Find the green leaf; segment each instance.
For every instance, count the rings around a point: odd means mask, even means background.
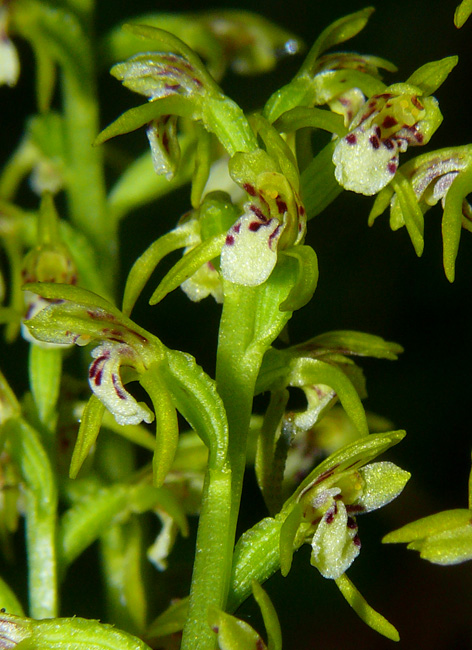
[[[374,630],[391,640],[396,641],[401,640],[395,627],[380,614],[373,609],[366,601],[347,576],[344,574],[335,580],[340,591],[349,604],[363,621]]]
[[[450,56],[440,60],[427,63],[418,69],[407,79],[406,83],[416,86],[421,89],[423,95],[427,96],[433,94],[442,84],[446,79],[452,70],[458,63],[458,56]]]
[[[95,443],[99,433],[105,409],[104,404],[94,395],[91,396],[84,409],[80,421],[80,425],[70,464],[69,475],[71,479],[75,479],[90,451]]]
[[[284,256],[295,259],[298,265],[296,280],[288,296],[280,305],[280,310],[292,312],[301,308],[310,302],[316,289],[318,280],[318,263],[316,254],[312,247],[308,246],[297,246],[284,251],[279,254],[279,259],[283,259]]]
[[[180,286],[183,282],[189,278],[204,264],[214,259],[220,255],[222,247],[226,238],[226,233],[215,236],[203,242],[184,255],[170,270],[160,283],[150,298],[149,303],[152,305],[159,303],[166,295]]]
[[[279,620],[275,609],[270,599],[267,594],[257,581],[253,581],[252,588],[254,597],[260,608],[264,622],[268,637],[268,650],[282,650],[282,638]]]

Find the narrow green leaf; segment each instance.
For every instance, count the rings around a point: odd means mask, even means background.
[[[418,69],[407,79],[406,83],[419,87],[422,91],[423,95],[428,96],[434,93],[442,84],[446,79],[452,70],[458,63],[458,56],[450,56],[440,60],[427,63]]]
[[[292,312],[301,308],[310,302],[316,289],[319,275],[318,270],[318,263],[316,254],[312,247],[304,245],[294,247],[280,253],[279,257],[287,256],[295,259],[298,264],[297,275],[296,280],[287,298],[280,304],[280,310]]]
[[[252,588],[254,597],[260,608],[264,622],[268,637],[268,650],[282,650],[282,637],[280,625],[276,611],[270,599],[267,594],[257,581],[253,581]]]
[[[345,573],[335,580],[340,591],[346,600],[358,615],[368,626],[389,639],[396,641],[400,640],[399,634],[395,627],[380,614],[373,609],[367,602],[349,579]]]
[[[172,602],[170,606],[149,625],[146,632],[146,638],[152,639],[169,635],[179,632],[183,629],[188,616],[189,597]]]
[[[219,256],[226,237],[226,233],[215,236],[203,242],[191,250],[178,261],[171,269],[163,279],[150,298],[149,303],[152,305],[159,303],[166,295],[180,286],[183,282],[189,278],[204,264],[214,259]]]
[[[70,478],[75,479],[90,451],[95,443],[99,433],[105,408],[104,404],[94,395],[91,396],[85,407],[81,417],[79,429],[71,461],[69,472]]]

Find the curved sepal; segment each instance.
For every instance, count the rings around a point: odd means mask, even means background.
[[[407,79],[406,83],[417,87],[421,89],[423,95],[427,96],[432,94],[441,86],[458,62],[458,56],[450,56],[440,60],[429,62],[419,68]]]
[[[70,464],[69,475],[71,479],[75,479],[90,451],[95,443],[99,433],[105,409],[105,405],[94,395],[92,395],[86,405],[81,416],[79,429]]]
[[[280,305],[280,310],[292,312],[301,308],[310,302],[316,289],[318,281],[318,263],[316,254],[312,247],[304,245],[294,247],[280,253],[282,258],[285,256],[295,259],[298,265],[296,281],[288,296]]]

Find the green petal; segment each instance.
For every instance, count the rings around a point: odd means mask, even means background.
[[[465,23],[468,18],[472,12],[472,0],[463,0],[459,6],[456,9],[454,17],[454,23],[457,28],[461,28]]]
[[[393,463],[385,461],[370,464],[360,469],[359,472],[361,476],[365,481],[365,485],[361,497],[355,502],[364,508],[364,512],[368,512],[379,508],[389,503],[401,493],[411,476],[410,473],[398,467]]]
[[[446,196],[442,225],[443,247],[443,260],[446,276],[450,282],[453,282],[455,277],[455,261],[457,256],[462,224],[462,205],[465,196],[472,191],[472,169],[459,173],[449,189]]]
[[[397,172],[396,176],[392,181],[392,186],[397,195],[403,218],[416,253],[419,256],[421,256],[424,248],[424,240],[423,236],[424,228],[424,219],[415,194],[407,180],[401,173]]]
[[[425,539],[412,542],[408,545],[408,549],[419,551],[421,558],[440,565],[451,565],[461,563],[472,559],[472,513],[471,511],[469,522],[461,527],[446,531],[435,535],[429,536]]]
[[[403,352],[403,348],[398,344],[393,342],[389,342],[378,336],[350,330],[338,330],[321,334],[302,345],[304,349],[310,348],[317,357],[327,352],[338,352],[344,355],[364,356],[380,359],[396,360],[399,354]],[[296,350],[297,346],[293,348]]]
[[[297,532],[302,521],[303,510],[300,504],[296,503],[292,510],[283,523],[280,532],[280,564],[281,572],[284,577],[288,575],[291,567],[294,550],[294,544]]]
[[[366,601],[347,576],[344,574],[336,579],[336,583],[343,596],[358,615],[367,625],[384,636],[394,641],[399,641],[400,637],[395,627],[380,614],[373,609]]]

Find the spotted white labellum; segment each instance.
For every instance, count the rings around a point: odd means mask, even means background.
[[[247,286],[256,286],[261,284],[270,276],[277,262],[277,244],[285,225],[276,218],[266,218],[258,208],[252,204],[246,204],[246,210],[229,231],[221,253],[221,272],[224,278],[234,283]]]
[[[312,547],[311,564],[315,566],[325,578],[337,579],[348,569],[360,551],[360,540],[357,534],[358,527],[354,518],[348,515],[345,505],[342,501],[333,499],[331,504],[324,514],[316,530],[312,540]]]
[[[94,360],[89,368],[89,384],[94,393],[114,416],[117,423],[121,425],[132,424],[138,424],[142,422],[151,423],[155,416],[144,403],[138,403],[132,395],[125,390],[120,375],[120,365],[135,367],[139,362],[133,349],[124,343],[106,341],[94,349],[91,354]]]
[[[419,98],[414,94],[408,93],[396,95],[388,92],[374,97],[364,104],[352,123],[350,132],[337,143],[333,155],[336,179],[346,189],[366,195],[373,195],[377,193],[391,181],[397,170],[399,163],[399,154],[406,151],[409,145],[424,145],[431,134],[430,129],[434,123],[434,129],[438,126],[437,116],[438,112],[436,101],[433,97]],[[427,110],[434,116],[432,121],[427,119]]]

